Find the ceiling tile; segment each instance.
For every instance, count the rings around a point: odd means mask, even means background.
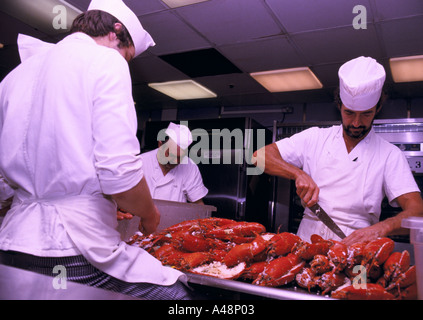
[[[184,74],[161,59],[155,56],[150,55],[146,57],[140,57],[135,59],[129,63],[130,70],[133,83],[165,82],[166,81],[182,80],[189,79],[187,75]]]
[[[423,54],[423,15],[405,19],[392,20],[380,23],[381,31],[386,51],[388,57],[397,57],[401,56]]]
[[[171,12],[160,12],[162,13],[153,14],[142,17],[141,21],[145,29],[150,33],[156,44],[157,45],[149,49],[153,53],[158,55],[192,50],[210,47],[209,43],[185,23]]]
[[[215,1],[202,2],[194,6],[183,7],[176,10],[184,19],[213,43],[218,45],[241,42],[279,34],[282,32],[268,11],[263,5],[262,1],[256,0],[244,0],[240,1],[226,0]]]
[[[377,14],[377,18],[381,20],[394,19],[402,17],[418,15],[423,15],[423,1],[421,0],[373,0],[375,4]]]
[[[324,88],[328,88],[337,87],[339,83],[338,73],[339,69],[343,63],[338,63],[336,64],[332,64],[318,65],[314,66],[311,68],[313,72],[319,79],[322,83]]]
[[[214,92],[220,97],[222,96],[242,94],[255,93],[267,93],[267,90],[263,88],[263,87],[247,74],[230,74],[226,75],[215,76],[196,78],[195,80],[208,88]]]
[[[236,65],[244,71],[248,73],[276,69],[296,67],[305,65],[304,63],[295,50],[284,36],[280,36],[271,39],[259,40],[245,43],[223,46],[219,47],[219,50]]]
[[[311,64],[320,64],[344,62],[359,56],[370,56],[378,60],[383,57],[381,48],[379,46],[375,30],[373,25],[368,25],[368,28],[364,30],[356,30],[352,27],[347,27],[295,34],[291,36],[292,40]]]
[[[287,32],[292,33],[301,32],[319,29],[324,29],[345,26],[352,26],[353,20],[356,14],[353,14],[353,8],[358,4],[356,0],[343,0],[341,1],[327,0],[312,1],[308,0],[265,0],[285,28]],[[367,8],[367,22],[372,21],[370,6],[367,0],[363,0],[358,2]]]
[[[124,0],[124,1],[132,10],[137,16],[141,16],[147,14],[164,10],[166,7],[161,1],[157,0]]]

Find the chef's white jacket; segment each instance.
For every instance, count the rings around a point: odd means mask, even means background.
[[[7,214],[0,229],[0,250],[13,250],[46,257],[82,255],[94,266],[112,276],[127,282],[146,282],[167,285],[174,283],[183,273],[164,266],[142,249],[125,245],[117,231],[116,204],[103,195],[119,193],[133,188],[143,177],[142,161],[139,155],[139,145],[136,135],[137,120],[131,90],[131,81],[127,62],[116,50],[98,45],[86,34],[76,32],[50,48],[25,60],[0,83],[0,175],[8,184],[7,191],[14,190],[14,198],[12,207]]]
[[[157,158],[157,153],[158,149],[156,149],[142,154],[141,157],[143,162],[144,176],[146,180],[153,198],[156,199],[183,202],[195,202],[207,196],[208,190],[204,185],[198,166],[189,158],[184,161],[164,175],[159,165]]]
[[[276,144],[283,159],[289,163],[303,169],[315,182],[320,189],[319,198],[319,203],[347,235],[355,230],[369,226],[379,221],[381,210],[381,202],[386,194],[391,205],[398,206],[394,203],[394,199],[406,193],[420,191],[411,172],[409,165],[404,155],[399,149],[376,134],[373,128],[369,133],[349,154],[342,135],[343,130],[342,125],[328,128],[320,128],[314,127],[301,132],[291,137],[277,141]],[[340,239],[314,216],[307,207],[297,234],[309,242],[311,234],[318,234],[326,238]]]

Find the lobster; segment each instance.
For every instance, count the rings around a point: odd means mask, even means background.
[[[318,277],[313,269],[309,268],[304,268],[296,275],[295,279],[297,284],[301,287],[307,289],[309,291],[317,286],[317,281]]]
[[[376,282],[383,286],[389,292],[393,294],[397,297],[408,298],[412,297],[413,292],[412,288],[406,289],[416,283],[416,270],[415,266],[410,266],[410,256],[409,251],[405,250],[402,252],[395,252],[391,254],[385,262],[383,267],[384,271],[383,276]],[[403,294],[402,291],[406,291]]]
[[[228,267],[232,267],[236,265],[241,262],[248,262],[258,255],[266,250],[267,246],[267,242],[261,236],[257,236],[252,242],[240,244],[233,247],[226,255],[223,260],[223,261]]]
[[[327,256],[318,254],[319,255],[315,255],[312,261],[310,261],[310,267],[314,274],[322,274],[326,272],[331,271],[333,267],[328,257]]]
[[[396,297],[390,293],[385,290],[381,285],[373,283],[367,283],[365,288],[359,286],[351,285],[339,287],[339,288],[332,292],[331,297],[337,299],[360,300],[392,300]]]
[[[322,290],[322,294],[325,294],[339,287],[350,283],[350,281],[346,275],[342,273],[336,273],[332,270],[324,273],[320,275],[316,273],[313,269],[309,268],[303,268],[301,272],[296,275],[296,281],[299,286],[305,288],[309,291],[314,288],[318,287]]]
[[[298,243],[293,247],[292,252],[293,253],[297,255],[302,259],[305,260],[311,260],[316,255],[326,255],[333,243],[330,241],[323,240],[323,241],[314,242],[310,243],[302,241]]]
[[[363,250],[363,254],[364,256],[361,264],[366,267],[367,274],[374,268],[378,268],[385,262],[392,252],[394,248],[394,241],[389,238],[379,238],[368,242],[365,246]]]
[[[172,244],[166,244],[161,247],[155,251],[153,255],[165,265],[169,265],[174,267],[180,270],[188,270],[209,262],[212,261],[213,256],[207,252],[197,252],[189,253],[178,250]]]
[[[348,251],[347,246],[339,242],[335,242],[335,244],[330,247],[328,251],[327,255],[332,265],[334,266],[333,271],[336,273],[338,273],[344,270],[344,269],[347,265]]]
[[[350,284],[351,283],[347,276],[345,274],[341,273],[336,273],[332,271],[323,274],[315,280],[316,283],[320,288],[322,290],[322,294],[325,294],[338,288],[346,284]]]
[[[236,223],[236,221],[231,219],[221,218],[215,217],[211,217],[209,218],[199,219],[187,220],[171,226],[165,229],[166,230],[163,231],[172,233],[174,232],[188,229],[194,226],[197,226],[206,232],[207,231],[214,229],[214,228],[224,226],[224,225]]]
[[[300,272],[305,265],[305,261],[295,254],[291,253],[290,252],[287,256],[283,256],[275,259],[267,263],[263,271],[252,283],[256,285],[275,287],[285,285],[291,282],[295,279],[296,274]]]
[[[255,235],[263,233],[266,231],[264,226],[262,224],[253,222],[233,222],[235,223],[230,223],[219,226],[207,232],[206,235],[208,237],[215,238],[228,241],[231,241],[237,244],[248,242],[254,240]]]
[[[261,261],[259,262],[255,262],[248,266],[241,275],[240,277],[246,280],[255,280],[259,275],[259,274],[263,272],[265,267],[267,263],[266,261]]]
[[[268,252],[267,250],[268,255],[274,257],[274,256],[278,256],[285,255],[291,252],[291,251],[294,247],[295,246],[302,241],[300,237],[291,233],[285,232],[281,233],[279,233],[275,235],[269,240],[268,245]]]
[[[367,244],[370,241],[363,241],[365,242],[360,242],[353,244],[348,247],[348,251],[347,264],[345,269],[344,270],[347,274],[349,277],[353,276],[352,272],[353,268],[357,265],[361,265],[362,261],[364,257],[364,249]]]

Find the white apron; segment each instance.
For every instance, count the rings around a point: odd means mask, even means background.
[[[33,228],[42,227],[43,221],[53,219],[59,219],[64,226],[64,230],[68,235],[82,255],[94,266],[100,270],[120,280],[133,283],[140,282],[152,283],[162,285],[170,285],[179,280],[186,282],[186,275],[172,268],[163,266],[160,262],[143,249],[128,245],[121,240],[119,232],[115,230],[117,226],[116,213],[116,205],[111,201],[99,196],[80,195],[66,198],[48,199],[21,199],[16,196],[11,209],[6,216],[1,229],[20,228],[19,221],[31,214],[39,214],[40,225]],[[22,230],[22,234],[27,233],[29,238],[24,241],[32,241],[30,230]],[[3,239],[3,250],[7,250],[7,240]],[[54,233],[60,238],[60,232]],[[38,210],[34,210],[35,206],[39,206]],[[9,249],[19,250],[14,247]]]

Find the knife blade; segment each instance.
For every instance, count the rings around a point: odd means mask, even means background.
[[[333,232],[343,240],[346,236],[342,230],[340,228],[330,217],[319,204],[316,204],[308,208],[318,217],[318,219],[321,221]]]

